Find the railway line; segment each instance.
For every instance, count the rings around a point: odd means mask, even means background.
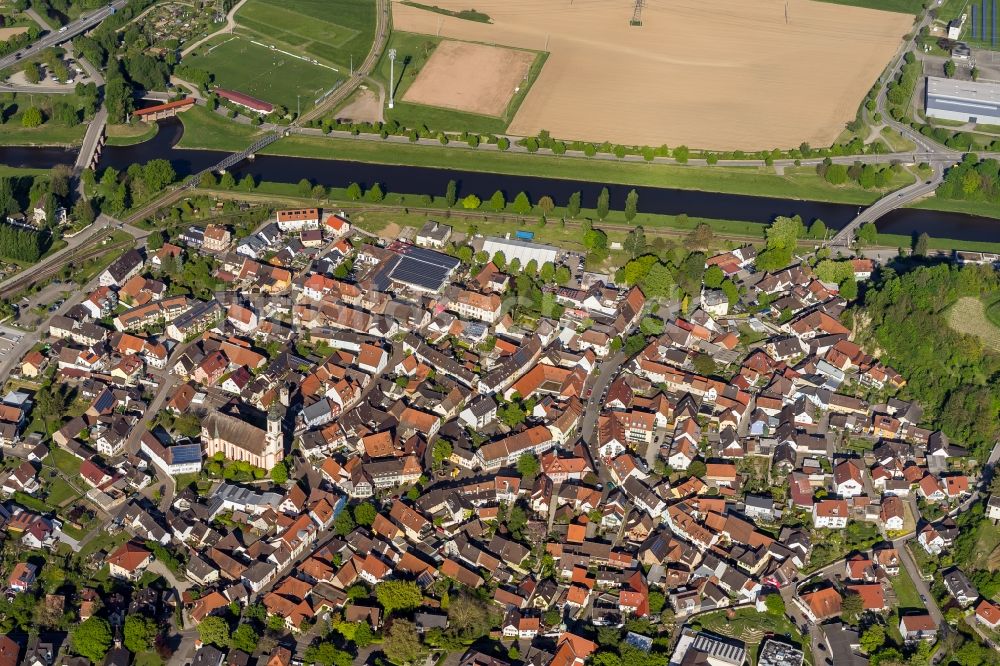
[[[136,243],[132,238],[107,245],[93,245],[111,238],[111,232],[99,235],[85,245],[80,246],[59,261],[41,267],[36,270],[27,270],[15,277],[0,289],[0,297],[8,299],[36,283],[56,276],[68,265],[78,265],[91,259],[116,250],[131,247]]]

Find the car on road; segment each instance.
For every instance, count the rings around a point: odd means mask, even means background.
[[[927,598],[924,594],[920,594],[920,600],[926,604],[928,602]]]

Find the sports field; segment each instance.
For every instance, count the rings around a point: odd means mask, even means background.
[[[464,20],[393,2],[394,29],[463,40],[549,51],[548,59],[509,127],[511,134],[532,135],[545,128],[558,138],[646,145],[684,145],[717,150],[791,148],[805,141],[815,146],[830,145],[856,113],[859,104],[912,25],[912,16],[810,0],[715,0],[646,0],[639,27],[630,26],[635,0],[477,0],[474,8],[491,16],[492,24]],[[469,9],[469,0],[436,0],[435,5],[450,10]]]
[[[518,86],[524,82],[535,59],[535,53],[522,50],[447,40],[438,45],[430,58],[404,96],[404,101],[499,117],[503,115]]]
[[[296,111],[297,95],[301,95],[301,107],[303,111],[312,106],[315,100],[331,88],[339,80],[346,77],[326,66],[314,64],[292,54],[271,49],[240,35],[225,35],[210,40],[184,59],[185,64],[214,73],[216,84],[221,87],[235,90],[284,107],[290,111]]]
[[[376,21],[374,0],[248,0],[235,16],[240,32],[249,34],[258,41],[275,45],[282,49],[323,61],[347,71],[352,57],[355,64],[360,64],[373,44]]]

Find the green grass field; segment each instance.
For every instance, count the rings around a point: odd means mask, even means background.
[[[249,0],[235,16],[241,30],[253,34],[257,40],[320,60],[347,70],[352,56],[355,64],[360,64],[369,51],[373,42],[376,23],[375,0],[350,0],[332,3],[327,0]]]
[[[106,128],[107,140],[108,145],[123,146],[133,145],[144,142],[155,137],[159,129],[159,123],[147,123],[138,121],[131,124],[109,125]]]
[[[961,213],[978,216],[1000,219],[1000,204],[992,202],[955,200],[932,197],[910,205],[911,208]]]
[[[838,4],[889,11],[916,15],[921,9],[923,4],[923,0],[820,0],[823,1]]]
[[[499,117],[463,112],[449,109],[405,102],[404,98],[407,90],[417,77],[441,40],[439,37],[402,32],[394,32],[390,38],[386,53],[390,47],[397,51],[395,71],[395,109],[385,111],[387,119],[394,120],[407,127],[417,128],[423,125],[434,131],[466,131],[487,134],[500,134],[505,132],[513,117],[543,67],[547,54],[537,53],[528,75],[528,81],[511,100],[503,116]],[[390,61],[384,54],[373,74],[387,87],[390,77]]]
[[[758,167],[686,166],[551,156],[393,143],[295,135],[277,142],[265,149],[265,153],[302,157],[333,158],[365,162],[535,176],[621,184],[640,185],[854,204],[869,204],[881,197],[876,190],[865,190],[854,184],[839,186],[831,185],[822,179],[810,167],[789,168],[779,177],[772,168]],[[891,187],[897,188],[912,182],[912,176],[904,173],[895,177]]]
[[[236,35],[224,35],[211,40],[200,47],[185,60],[187,64],[213,73],[218,86],[238,91],[294,111],[297,107],[297,95],[301,95],[301,106],[303,110],[312,106],[315,100],[333,87],[336,82],[344,77],[328,68],[254,43],[249,38]]]
[[[912,610],[925,608],[924,602],[920,599],[920,595],[913,581],[904,567],[900,567],[899,574],[891,578],[891,583],[897,599],[898,608]]]
[[[176,147],[181,148],[198,148],[214,150],[228,150],[241,151],[251,144],[258,131],[249,125],[240,124],[223,117],[203,106],[194,106],[187,111],[178,115],[184,127],[184,133]]]

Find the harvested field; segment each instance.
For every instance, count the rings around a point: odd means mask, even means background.
[[[6,40],[13,36],[28,32],[28,27],[11,27],[9,28],[0,28],[0,41]]]
[[[971,297],[962,297],[947,311],[947,320],[950,326],[958,332],[978,337],[986,348],[996,352],[1000,352],[1000,328],[988,319],[986,313],[986,308],[980,299]]]
[[[850,119],[911,26],[912,16],[806,0],[789,0],[787,25],[784,0],[719,0],[710,4],[699,0],[646,0],[640,28],[629,26],[634,0],[534,0],[529,4],[507,0],[477,0],[474,7],[492,17],[493,24],[465,21],[394,2],[394,29],[550,52],[549,58],[508,129],[514,135],[532,135],[545,128],[558,138],[649,145],[684,145],[717,150],[789,148],[806,141],[815,146],[830,145]],[[468,9],[469,0],[436,0],[435,5],[450,10]]]
[[[362,86],[350,99],[348,103],[338,111],[337,118],[355,122],[382,122],[384,118],[379,94],[372,90]]]
[[[491,116],[502,116],[518,86],[526,77],[536,54],[528,51],[449,40],[439,44],[414,82],[405,93],[404,101]]]

